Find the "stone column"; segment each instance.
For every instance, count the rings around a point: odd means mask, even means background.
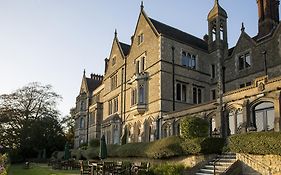
[[[245,100],[243,104],[242,109],[243,122],[241,131],[242,133],[246,133],[247,131],[247,126],[248,128],[251,124],[251,116],[249,110],[250,112],[249,107],[249,100]]]
[[[280,120],[281,114],[281,92],[278,92],[275,99],[274,100],[274,114],[275,118],[274,123],[274,131],[279,132],[281,129],[281,118]]]

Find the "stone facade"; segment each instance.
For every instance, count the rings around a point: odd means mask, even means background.
[[[118,144],[132,142],[148,142],[167,136],[180,134],[180,120],[186,116],[196,116],[210,119],[210,135],[217,134],[224,136],[255,130],[259,131],[266,130],[280,131],[281,55],[281,25],[278,17],[274,15],[278,6],[277,0],[269,1],[270,0],[257,1],[260,13],[259,20],[259,32],[256,37],[251,37],[245,32],[243,24],[240,37],[234,48],[228,48],[227,37],[227,13],[216,0],[214,6],[208,15],[208,35],[201,39],[174,28],[148,17],[142,5],[137,23],[130,45],[120,42],[116,31],[115,33],[109,58],[105,60],[105,74],[99,78],[98,86],[89,90],[86,83],[87,79],[84,74],[79,96],[77,98],[75,118],[78,126],[83,125],[83,116],[86,121],[84,129],[77,127],[75,135],[77,142],[76,146],[93,138],[99,139],[101,135],[105,135],[108,144]],[[83,99],[87,101],[87,110],[80,107]],[[268,5],[273,8],[263,8]]]

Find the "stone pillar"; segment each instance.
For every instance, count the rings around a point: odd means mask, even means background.
[[[281,92],[277,92],[279,93],[277,94],[275,99],[274,100],[274,113],[275,111],[274,115],[275,117],[274,124],[274,131],[279,132],[281,129],[281,118],[280,120],[281,116]]]
[[[249,110],[249,100],[245,100],[243,104],[242,109],[243,122],[241,131],[242,133],[246,133],[247,131],[247,126],[248,128],[251,124],[251,118]]]

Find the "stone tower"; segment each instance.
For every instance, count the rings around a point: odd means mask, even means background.
[[[280,1],[278,0],[257,0],[258,10],[258,23],[259,27],[258,36],[260,38],[264,36],[265,36],[273,31],[279,23],[279,7]]]
[[[209,51],[211,52],[216,50],[219,48],[224,49],[228,47],[227,38],[227,14],[225,10],[220,6],[218,0],[215,0],[214,6],[211,10],[208,15],[208,34],[209,38],[208,41]]]

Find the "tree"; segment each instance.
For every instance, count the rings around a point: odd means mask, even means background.
[[[42,85],[39,83],[35,82],[23,87],[10,94],[6,94],[0,95],[0,145],[10,149],[16,150],[25,157],[42,154],[42,151],[46,152],[52,151],[56,147],[61,145],[56,145],[59,141],[63,148],[64,142],[64,135],[59,120],[60,113],[57,109],[57,101],[61,99],[61,96],[54,92],[51,85]]]
[[[69,146],[72,147],[74,146],[74,136],[75,128],[74,130],[75,124],[74,114],[75,112],[75,108],[71,108],[73,109],[70,109],[70,115],[68,115],[63,118],[61,123],[62,123],[63,128],[67,142],[71,145]]]
[[[207,120],[198,117],[194,117],[186,116],[181,123],[181,129],[182,137],[186,139],[189,139],[201,137],[208,137],[209,124]]]

